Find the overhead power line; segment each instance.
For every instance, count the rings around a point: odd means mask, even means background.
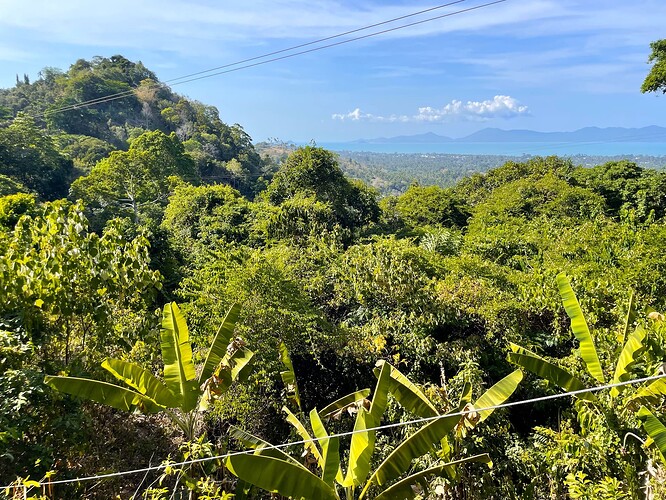
[[[275,51],[256,56],[220,66],[170,79],[160,83],[164,85],[188,78],[204,74],[253,61],[294,50],[351,34],[375,27],[391,23],[400,20],[419,15],[463,2],[467,0],[458,0],[405,15],[337,34]],[[75,104],[60,110],[74,109],[83,105],[96,103],[99,100],[115,97],[121,98],[130,95],[134,93],[134,89],[121,92]]]
[[[337,438],[349,436],[359,433],[371,431],[377,431],[417,424],[429,423],[444,418],[455,416],[460,416],[487,411],[513,407],[547,401],[588,393],[593,393],[608,389],[658,380],[666,377],[666,373],[654,376],[641,378],[584,389],[572,391],[483,407],[470,409],[461,411],[378,426],[365,429],[356,430],[329,435],[324,438],[314,437],[310,439],[266,446],[256,449],[232,452],[221,455],[190,460],[124,471],[70,479],[66,479],[39,483],[39,487],[43,486],[84,482],[160,470],[170,467],[177,467],[215,460],[219,460],[240,455],[253,454],[259,450],[265,451],[273,449],[280,449],[317,442],[323,439]],[[0,490],[16,487],[21,487],[21,485],[8,485],[0,487]]]
[[[165,81],[164,83],[170,83],[175,81],[208,73],[241,64],[302,48],[362,31],[394,22],[423,14],[467,1],[468,0],[458,0],[454,1],[391,19],[377,23],[365,26],[341,33],[319,39],[272,52],[224,65]]]
[[[434,7],[349,31],[303,44],[257,56],[203,71],[157,83],[158,86],[163,87],[168,83],[174,86],[242,70],[306,54],[365,39],[414,26],[484,8],[508,1],[506,0],[497,0],[417,21],[332,43],[264,60],[257,61],[270,56],[280,54],[340,37],[397,21],[460,3],[467,0],[458,0]],[[108,102],[130,96],[136,92],[136,88],[130,90],[66,106],[41,113],[33,116],[38,117],[87,107]],[[252,61],[256,61],[249,64],[244,64]]]

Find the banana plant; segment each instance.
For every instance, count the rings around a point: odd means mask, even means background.
[[[597,352],[594,341],[577,298],[566,275],[560,273],[555,277],[565,310],[571,321],[571,328],[580,346],[579,353],[590,376],[603,384],[606,380]],[[515,344],[510,343],[511,351],[508,356],[509,361],[522,367],[559,387],[568,391],[583,390],[588,387],[581,379],[554,364],[547,361],[535,353]],[[645,348],[644,343],[647,332],[641,325],[637,326],[633,332],[628,333],[635,316],[635,305],[632,293],[629,303],[629,309],[625,323],[624,329],[619,339],[626,340],[615,365],[613,374],[612,383],[618,383],[628,380],[631,376],[631,371],[638,357]],[[591,393],[584,392],[576,397],[592,402],[596,402],[596,397]],[[614,387],[610,393],[613,398],[618,396],[625,387]]]
[[[251,370],[254,353],[245,347],[242,339],[233,337],[234,327],[240,312],[240,307],[237,303],[231,307],[219,328],[209,349],[204,364],[198,377],[192,358],[192,349],[186,322],[177,304],[173,302],[165,305],[163,309],[161,337],[161,349],[164,366],[164,376],[163,380],[139,365],[118,359],[108,358],[100,365],[128,387],[92,379],[64,376],[45,376],[45,383],[58,391],[104,404],[120,410],[153,413],[164,411],[183,431],[189,440],[194,440],[196,417],[195,409],[204,410],[212,399],[226,391],[234,381],[245,379]]]
[[[556,278],[558,288],[566,312],[571,321],[571,328],[580,346],[579,353],[590,376],[603,384],[606,380],[597,352],[594,341],[577,298],[565,274],[559,273]],[[510,343],[511,352],[507,355],[509,361],[545,379],[566,391],[583,391],[589,387],[579,378],[568,371],[544,359],[535,353],[515,344]],[[640,324],[630,333],[630,329],[636,318],[635,300],[632,292],[629,301],[628,310],[623,330],[617,340],[624,343],[614,367],[611,383],[615,384],[630,380],[633,368],[639,356],[645,349],[646,330]],[[630,408],[649,403],[656,404],[666,395],[666,380],[658,379],[650,384],[636,389],[633,395],[625,400],[625,406]],[[648,409],[642,408],[635,414],[642,421],[647,432],[652,437],[652,431],[658,428],[652,419],[658,421],[655,416],[650,417]],[[590,392],[583,392],[576,395],[578,399],[599,405],[599,399]],[[627,386],[612,387],[609,392],[612,399],[616,399]],[[661,453],[666,454],[666,448],[660,448]],[[665,445],[663,437],[660,441]],[[654,443],[659,444],[655,438]]]
[[[273,448],[270,444],[233,426],[229,433],[246,447],[254,450],[253,454],[231,456],[226,459],[226,467],[241,480],[268,491],[294,498],[349,499],[362,499],[379,489],[376,499],[415,498],[413,486],[417,484],[427,485],[427,480],[434,476],[442,476],[454,482],[459,465],[470,462],[480,462],[492,467],[492,462],[486,453],[443,463],[403,478],[414,460],[446,444],[447,435],[461,424],[470,430],[493,413],[491,407],[502,403],[514,392],[522,377],[522,371],[516,370],[489,389],[472,405],[469,400],[470,392],[463,397],[456,411],[449,414],[441,414],[421,390],[397,369],[384,361],[380,361],[375,371],[377,382],[371,401],[366,399],[370,392],[366,389],[344,396],[320,411],[313,409],[308,413],[312,435],[303,423],[286,407],[287,420],[292,424],[303,441],[306,454],[312,457],[319,475],[284,452]],[[429,419],[414,433],[408,437],[371,473],[371,461],[374,450],[376,429],[380,424],[390,393],[406,410],[419,417]],[[328,434],[324,421],[338,416],[349,409],[356,413],[346,473],[340,463],[340,437]],[[468,413],[461,417],[459,410],[465,409]]]
[[[285,369],[279,373],[280,375],[286,390],[287,399],[291,401],[295,404],[299,411],[302,411],[300,396],[293,366],[289,353],[285,344],[282,341],[279,346],[280,358]]]

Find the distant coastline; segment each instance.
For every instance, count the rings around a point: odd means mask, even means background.
[[[662,142],[597,142],[593,143],[509,142],[499,143],[495,142],[441,143],[391,143],[349,142],[322,142],[318,145],[334,151],[366,152],[396,154],[453,154],[476,155],[496,155],[520,157],[525,156],[545,156],[554,155],[563,156],[584,155],[607,156],[620,156],[630,158],[636,156],[666,156],[666,140]]]
[[[345,142],[324,141],[320,145],[336,151],[370,152],[399,154],[404,153],[424,153],[521,156],[576,155],[623,156],[639,155],[658,156],[666,156],[666,127],[653,125],[640,128],[611,127],[607,128],[589,127],[567,132],[543,132],[528,130],[506,130],[494,128],[486,128],[460,138],[453,138],[432,133],[363,139]]]

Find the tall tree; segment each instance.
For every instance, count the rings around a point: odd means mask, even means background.
[[[188,181],[197,181],[194,163],[185,152],[181,143],[174,134],[167,135],[160,131],[145,132],[133,141],[128,151],[115,151],[96,165],[88,176],[77,179],[72,185],[71,197],[83,199],[92,210],[100,212],[103,220],[118,216],[131,216],[136,224],[145,218],[161,218],[161,208],[166,205],[171,183],[179,178]]]
[[[364,185],[348,180],[340,168],[335,154],[323,148],[308,146],[297,150],[288,157],[284,165],[274,177],[265,194],[266,198],[271,204],[280,205],[298,195],[309,197],[314,197],[317,201],[329,204],[333,210],[337,222],[343,227],[351,229],[358,228],[377,219],[380,213],[375,193]]]

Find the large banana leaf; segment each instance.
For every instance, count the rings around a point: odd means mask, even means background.
[[[571,328],[580,345],[580,350],[581,356],[590,374],[601,383],[605,383],[603,372],[597,353],[594,342],[576,296],[565,274],[561,273],[557,275],[556,279],[562,301],[567,314],[571,320]]]
[[[405,409],[421,417],[427,418],[435,416],[439,414],[436,408],[419,388],[413,383],[403,374],[390,364],[390,374],[389,391]],[[375,375],[379,376],[379,368],[387,362],[383,361],[377,363],[378,368],[375,369]]]
[[[282,341],[279,346],[281,360],[286,370],[279,372],[286,389],[287,397],[295,403],[298,409],[302,411],[300,397],[294,369],[286,345]]]
[[[634,322],[636,318],[636,310],[635,295],[633,290],[630,295],[627,314],[624,325],[623,330],[618,340],[621,344],[624,343],[627,336],[629,332],[630,327]]]
[[[120,380],[124,382],[141,394],[147,396],[158,404],[167,408],[179,407],[178,399],[169,390],[163,382],[156,377],[149,371],[138,365],[121,360],[108,358],[100,365]]]
[[[513,363],[545,379],[563,389],[567,391],[573,391],[582,390],[586,388],[582,381],[575,377],[565,370],[547,361],[536,354],[518,345],[511,343],[510,345],[513,352],[508,354],[508,360]],[[592,393],[585,392],[577,395],[578,398],[594,402],[597,400]]]
[[[490,469],[493,464],[488,454],[481,454],[430,468],[420,472],[411,475],[395,483],[375,497],[375,500],[410,500],[416,497],[416,493],[412,486],[418,483],[422,485],[424,490],[427,489],[428,484],[426,479],[432,476],[440,476],[445,475],[450,478],[454,478],[456,473],[457,466],[465,463],[476,462],[486,463]]]
[[[188,412],[195,408],[200,392],[194,365],[192,361],[192,351],[186,322],[176,303],[172,302],[164,305],[161,338],[161,346],[164,365],[164,376],[167,387],[180,401],[180,407],[184,412]]]
[[[296,499],[305,499],[338,500],[335,489],[303,467],[272,457],[260,455],[235,455],[227,458],[225,463],[228,470],[241,479],[267,491]]]
[[[666,397],[666,378],[661,378],[652,382],[648,385],[640,388],[636,392],[630,399],[629,402],[637,400],[641,401],[641,403],[649,403],[657,406],[665,395]]]
[[[460,415],[454,414],[444,416],[430,422],[403,441],[389,455],[377,468],[368,481],[359,498],[363,498],[368,489],[373,484],[382,485],[397,478],[409,469],[412,461],[434,449],[441,439],[449,433],[461,419]]]
[[[380,371],[377,377],[378,380],[376,386],[373,396],[372,402],[369,410],[374,422],[373,426],[378,426],[380,423],[388,402],[388,394],[391,383],[390,373],[392,368],[389,364],[385,363],[380,365]]]
[[[44,382],[51,387],[59,391],[75,396],[104,404],[120,410],[129,411],[138,409],[146,413],[155,413],[165,409],[148,397],[126,388],[112,384],[100,381],[75,377],[51,376],[46,376]]]
[[[342,475],[340,469],[339,442],[339,437],[329,438],[326,430],[316,410],[314,408],[310,413],[310,418],[311,424],[315,437],[319,439],[319,444],[321,448],[322,458],[320,465],[322,472],[322,480],[333,487],[336,476],[342,481]]]
[[[635,362],[637,357],[644,349],[643,342],[647,333],[645,329],[639,325],[628,337],[618,359],[613,379],[613,383],[617,383],[629,380],[631,375],[629,371]],[[614,398],[618,396],[624,386],[611,388],[610,394]]]
[[[638,417],[642,422],[644,429],[657,446],[662,462],[666,465],[666,426],[662,423],[645,407],[641,407],[638,413]]]
[[[226,354],[223,358],[214,372],[212,376],[217,385],[216,390],[221,393],[226,392],[234,381],[239,380],[244,380],[249,374],[252,368],[254,361],[254,353],[246,348],[239,348],[230,355]]]
[[[216,334],[214,339],[209,349],[203,369],[199,377],[199,383],[200,385],[211,376],[213,372],[227,353],[227,348],[232,339],[235,325],[241,310],[241,305],[235,302],[229,310],[226,315]]]
[[[370,469],[370,462],[372,454],[374,450],[375,438],[375,432],[365,430],[374,427],[372,418],[369,411],[362,408],[357,413],[350,446],[348,467],[347,472],[341,485],[346,488],[360,485],[368,474]]]
[[[255,455],[259,455],[268,456],[295,464],[302,467],[300,463],[289,455],[278,448],[274,448],[270,443],[235,426],[231,426],[229,430],[229,436],[239,441],[248,448],[255,449]]]
[[[466,381],[463,386],[463,388],[461,392],[461,396],[459,402],[459,408],[464,408],[466,404],[470,403],[473,395],[471,383]]]
[[[341,410],[346,408],[360,400],[366,399],[370,393],[370,389],[364,389],[347,395],[340,398],[319,411],[319,416],[323,419],[328,418]]]
[[[475,402],[474,407],[480,409],[500,405],[506,401],[513,393],[522,380],[523,374],[520,369],[511,373],[495,384],[489,389]],[[480,418],[479,422],[483,421],[493,413],[494,409],[478,410]]]
[[[283,410],[287,415],[287,420],[296,430],[299,436],[305,441],[304,446],[305,449],[310,451],[317,460],[319,464],[323,464],[323,458],[316,443],[303,424],[286,406],[283,406]]]
[[[354,430],[351,440],[348,469],[343,485],[344,487],[357,486],[364,482],[370,470],[370,460],[374,451],[375,439],[375,430],[364,431],[379,425],[388,400],[388,390],[390,382],[390,365],[384,363],[381,367],[369,412],[364,408],[360,408],[355,421]]]
[[[241,348],[236,350],[229,360],[229,364],[231,369],[231,375],[232,381],[241,381],[246,380],[250,373],[254,362],[254,352],[253,352],[246,348]]]

